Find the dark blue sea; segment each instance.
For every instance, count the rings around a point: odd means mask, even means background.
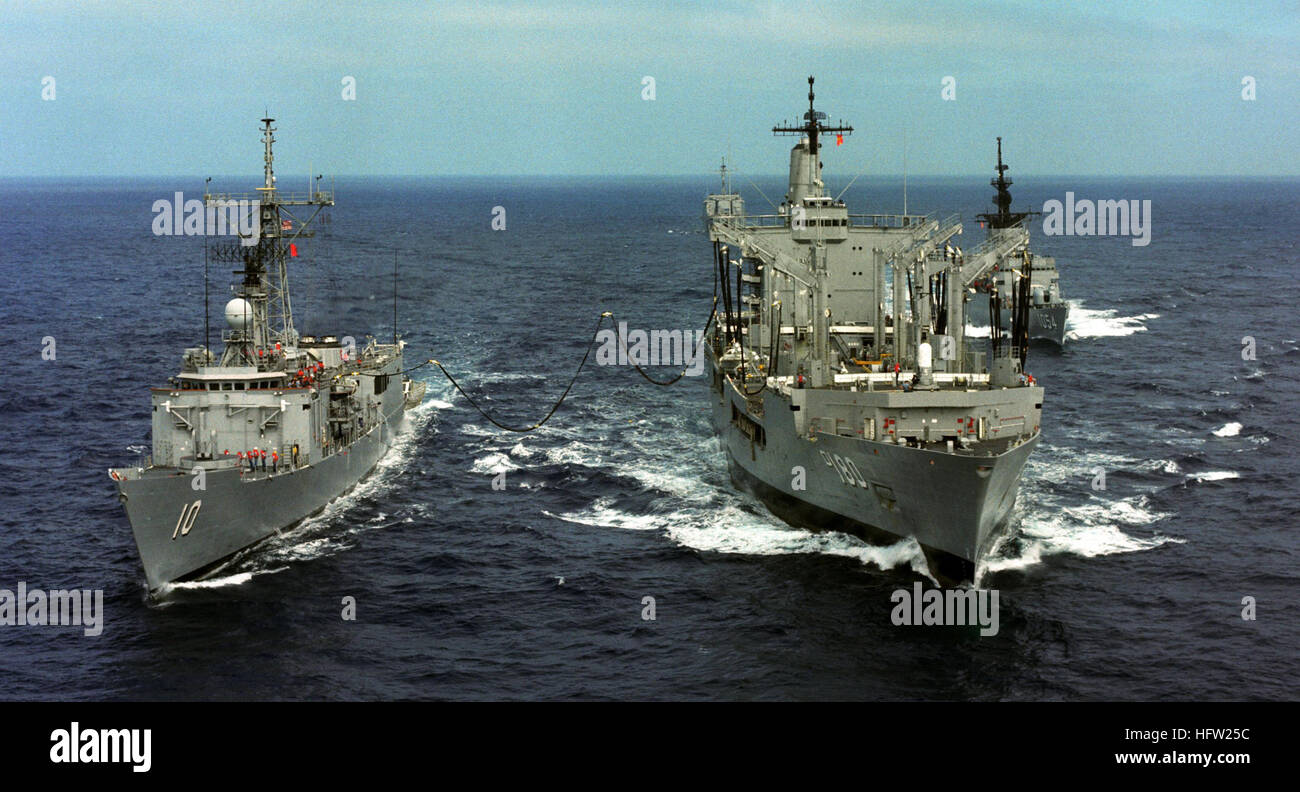
[[[627,367],[588,366],[551,422],[531,435],[497,431],[428,366],[413,375],[428,382],[426,402],[406,419],[405,435],[372,476],[321,514],[242,557],[211,580],[177,585],[150,599],[128,525],[106,468],[133,463],[150,436],[149,390],[178,371],[182,350],[204,339],[203,240],[153,235],[151,204],[180,190],[199,197],[203,180],[0,181],[0,341],[5,352],[0,390],[0,587],[103,589],[105,625],[97,637],[71,627],[0,626],[0,699],[1066,699],[1296,699],[1300,688],[1300,448],[1298,181],[1023,178],[1014,189],[1017,205],[1039,206],[1048,198],[1151,199],[1152,243],[1136,248],[1125,237],[1034,237],[1035,251],[1056,257],[1073,311],[1066,347],[1034,346],[1027,367],[1047,390],[1042,442],[1029,460],[1008,538],[982,572],[980,586],[1000,591],[1000,632],[892,625],[890,593],[928,579],[916,544],[875,547],[849,536],[792,529],[732,486],[707,420],[707,382],[696,377],[659,389]],[[502,422],[531,423],[547,412],[574,373],[602,310],[638,329],[702,329],[712,298],[710,246],[701,228],[701,200],[716,178],[691,179],[340,179],[330,221],[292,262],[293,304],[300,332],[391,336],[393,268],[399,266],[398,323],[412,362],[436,356]],[[910,180],[909,210],[972,215],[992,209],[987,179]],[[845,196],[853,212],[900,211],[901,180],[861,178]],[[739,180],[752,210],[784,192],[780,179]],[[213,338],[232,278],[227,265],[211,266]],[[258,174],[214,180],[222,190],[250,190]],[[356,620],[343,620],[343,597],[356,598]],[[505,207],[506,230],[491,229],[495,206]],[[1244,597],[1255,599],[1257,619],[1242,619]],[[643,620],[643,597],[654,597],[656,619]],[[46,336],[56,340],[55,360],[42,359]],[[1243,337],[1255,339],[1255,359],[1243,359]]]

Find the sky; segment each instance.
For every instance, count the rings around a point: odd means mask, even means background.
[[[1213,176],[1300,176],[1300,2],[987,2],[887,3],[784,0],[777,2],[291,2],[137,3],[0,0],[0,177],[173,176],[257,173],[260,168],[259,118],[268,112],[278,120],[277,173],[353,175],[693,175],[715,171],[723,155],[744,174],[781,174],[791,140],[772,137],[771,126],[805,112],[808,75],[816,75],[817,109],[856,128],[835,153],[843,170],[896,175],[906,166],[916,176],[987,175],[994,137],[1002,135],[1020,175]],[[1243,99],[1244,78],[1253,80],[1254,100]],[[355,99],[344,98],[348,77],[355,82]]]

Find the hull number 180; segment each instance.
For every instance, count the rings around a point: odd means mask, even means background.
[[[837,454],[828,453],[824,450],[819,452],[826,464],[834,468],[842,483],[848,486],[854,486],[868,489],[868,483],[852,460],[844,458]]]

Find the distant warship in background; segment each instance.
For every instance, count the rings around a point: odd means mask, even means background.
[[[923,549],[933,575],[945,584],[969,581],[1009,519],[1026,459],[1039,441],[1044,391],[1025,372],[1033,264],[1024,253],[1028,235],[1020,223],[992,230],[983,244],[964,254],[951,244],[962,228],[954,216],[940,221],[936,215],[850,214],[844,202],[827,195],[822,175],[821,140],[830,133],[840,142],[852,126],[829,126],[815,109],[812,76],[803,124],[774,126],[773,133],[799,137],[790,154],[789,191],[774,216],[746,214],[742,196],[730,190],[723,167],[723,188],[705,198],[705,222],[713,247],[720,317],[707,338],[713,423],[737,485],[752,492],[778,516],[801,527],[847,531],[880,542],[913,536]],[[989,306],[997,321],[1006,284],[1010,285],[1010,333],[995,320],[988,338],[967,338],[965,310],[973,285],[1000,264],[1012,279],[993,278]],[[1017,267],[1004,266],[1019,255]]]
[[[152,455],[139,466],[109,469],[135,536],[149,589],[203,575],[234,554],[315,513],[354,486],[374,468],[396,438],[404,411],[420,403],[425,387],[403,375],[403,343],[381,344],[372,339],[352,356],[336,336],[300,336],[293,325],[286,264],[294,240],[312,235],[308,228],[322,208],[334,205],[334,194],[316,189],[296,196],[277,190],[273,170],[273,119],[264,118],[264,185],[253,195],[205,194],[205,206],[220,210],[239,200],[256,200],[259,226],[256,244],[233,243],[216,248],[216,259],[239,263],[241,279],[225,309],[224,350],[218,363],[207,346],[185,349],[181,371],[163,387],[152,388]],[[311,216],[297,221],[289,207],[311,207]]]
[[[1054,258],[1027,253],[1027,249],[1009,252],[1009,266],[994,265],[992,273],[972,285],[978,293],[988,295],[996,282],[1002,298],[1001,312],[1005,330],[1011,314],[1009,298],[1013,291],[1012,280],[1015,276],[1011,270],[1026,255],[1031,256],[1033,265],[1028,330],[1030,339],[1044,339],[1063,346],[1070,306],[1062,296]],[[1002,138],[997,137],[998,152],[997,177],[989,182],[997,191],[993,198],[997,212],[977,215],[990,238],[1013,228],[1025,229],[1027,220],[1038,213],[1011,211],[1012,197],[1008,189],[1013,182],[1004,175],[1009,168],[1002,160]],[[988,315],[983,301],[975,301],[971,320],[988,323]]]

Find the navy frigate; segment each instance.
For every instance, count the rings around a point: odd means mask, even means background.
[[[264,149],[264,184],[253,194],[204,193],[204,205],[209,217],[232,207],[251,207],[257,218],[254,235],[214,248],[215,260],[235,263],[239,279],[225,308],[224,348],[218,360],[207,345],[185,349],[180,372],[152,390],[152,452],[135,466],[109,469],[131,525],[150,591],[169,583],[203,576],[233,555],[323,509],[326,504],[352,488],[375,467],[397,437],[404,411],[420,403],[425,386],[404,376],[402,340],[379,344],[372,336],[360,346],[349,337],[300,335],[295,328],[288,282],[288,262],[324,207],[334,206],[334,194],[315,185],[303,194],[277,190],[273,166],[274,119],[264,118],[261,129]]]
[[[1055,258],[1033,254],[1026,249],[1013,251],[1008,254],[1011,266],[994,265],[993,270],[988,276],[975,282],[973,289],[984,295],[989,295],[996,279],[1002,299],[1001,312],[1004,329],[1011,318],[1010,297],[1014,291],[1015,265],[1026,256],[1032,259],[1031,301],[1028,310],[1028,332],[1030,339],[1041,339],[1064,345],[1070,305],[1062,296]],[[1015,212],[1011,210],[1012,198],[1009,188],[1013,181],[1004,175],[1010,167],[1004,164],[1002,156],[1002,137],[997,137],[997,175],[990,183],[996,190],[993,200],[997,212],[976,215],[991,238],[1013,228],[1024,228],[1030,218],[1036,216],[1035,212]],[[973,302],[972,320],[989,323],[984,301]]]
[[[1010,332],[995,321],[987,338],[967,336],[965,311],[975,283],[1025,247],[1028,234],[1020,224],[1001,229],[967,252],[954,244],[963,227],[955,217],[909,214],[851,214],[845,202],[827,194],[822,171],[822,140],[832,134],[838,144],[854,128],[826,122],[826,114],[815,110],[812,76],[803,123],[778,125],[772,132],[799,138],[790,153],[788,191],[774,214],[750,214],[723,176],[723,189],[705,198],[705,222],[714,249],[719,318],[707,338],[713,423],[736,485],[755,494],[774,514],[797,526],[850,532],[872,541],[895,542],[909,536],[918,542],[936,579],[949,584],[970,580],[1008,522],[1026,459],[1038,442],[1044,390],[1024,373],[1032,262],[1013,267]],[[989,298],[991,312],[1001,312],[1002,284],[995,279]]]

